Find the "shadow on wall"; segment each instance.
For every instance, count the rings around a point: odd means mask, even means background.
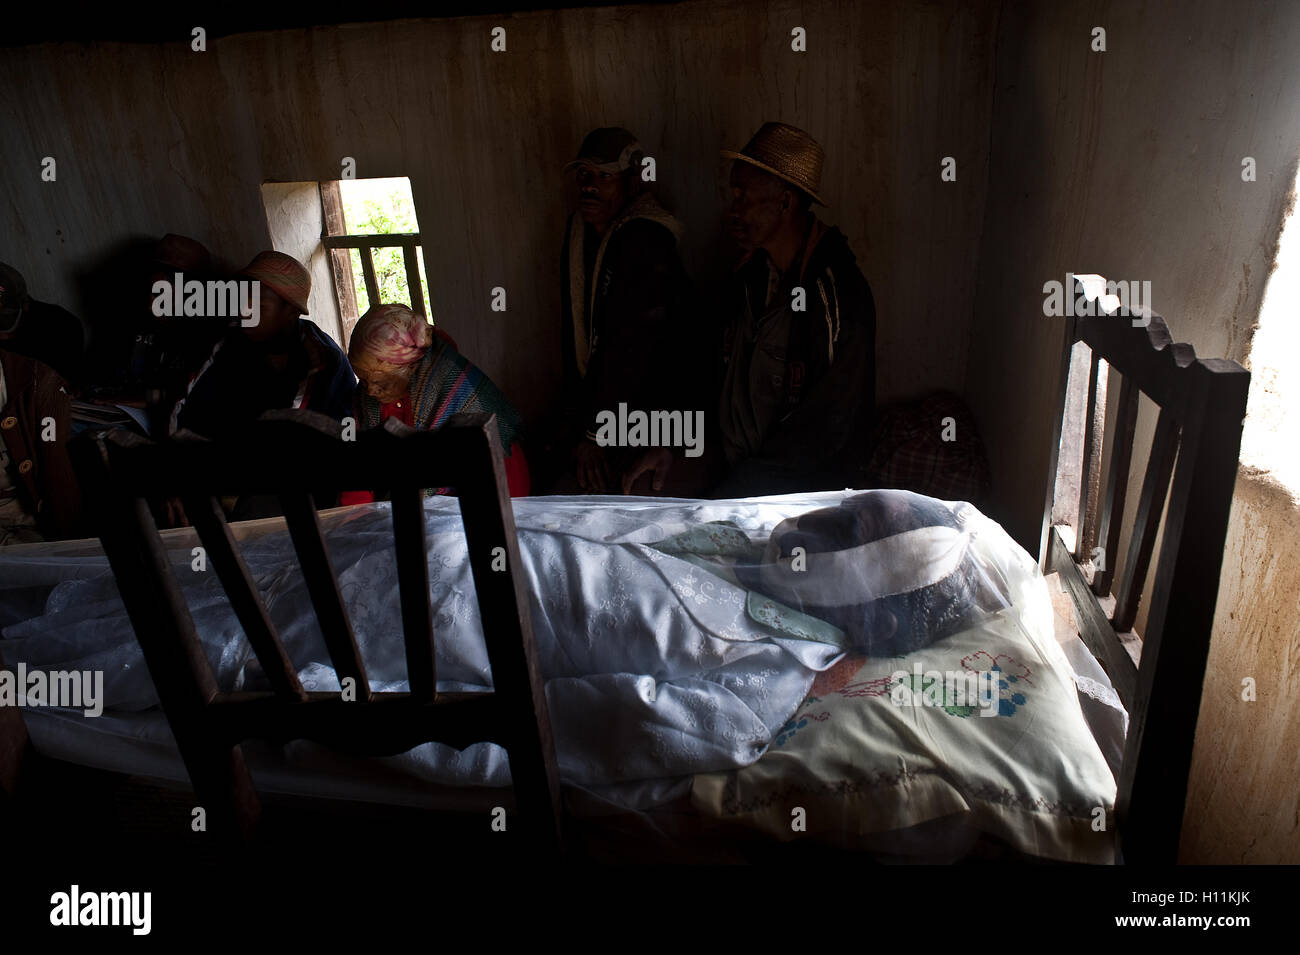
[[[159,238],[136,234],[111,243],[102,254],[74,272],[73,280],[78,294],[79,315],[87,331],[87,351],[86,380],[93,383],[105,382],[128,361],[135,330],[150,313],[150,293],[147,280],[152,269],[151,259]]]
[[[1053,164],[1025,145],[1050,141],[1038,71],[1026,60],[1033,55],[1024,19],[1001,18],[1002,30],[1013,35],[999,37],[992,116],[993,138],[974,307],[973,324],[964,392],[984,443],[990,470],[990,489],[985,513],[1004,526],[1010,535],[1032,555],[1040,553],[1043,505],[1048,492],[1053,412],[1060,387],[1060,358],[1065,332],[1064,321],[1044,316],[1042,285],[1051,278],[1061,282],[1070,266],[1080,262],[1068,229],[1058,229],[1045,236],[1016,227],[1022,222],[1052,222],[1054,213]],[[1055,264],[1046,274],[1028,273],[1025,264],[1047,258]],[[1014,136],[996,136],[998,128],[1014,127]],[[1045,256],[1040,252],[1045,242],[1051,251]]]

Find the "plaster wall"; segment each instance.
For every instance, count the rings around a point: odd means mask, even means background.
[[[564,219],[561,169],[593,126],[622,125],[634,131],[657,159],[658,191],[687,227],[683,247],[688,271],[704,281],[725,274],[732,250],[720,244],[727,166],[718,149],[740,147],[765,120],[784,120],[809,130],[826,148],[823,218],[844,229],[875,292],[879,318],[880,398],[963,387],[987,169],[996,5],[884,0],[863,3],[704,0],[669,6],[631,6],[313,28],[210,39],[207,53],[192,52],[188,34],[169,44],[52,44],[8,50],[0,106],[0,254],[25,273],[34,295],[85,312],[112,307],[78,281],[116,242],[174,231],[197,238],[230,264],[241,265],[270,243],[261,184],[337,179],[347,156],[361,178],[409,175],[425,245],[434,316],[531,420],[551,401],[559,375],[559,251]],[[940,159],[956,159],[958,182],[940,182]],[[507,52],[491,52],[491,29],[506,28]],[[56,182],[39,179],[45,155],[58,160]],[[491,289],[507,289],[507,312],[491,311]],[[791,30],[806,30],[807,52],[791,51]]]
[[[989,448],[995,483],[991,511],[1031,553],[1037,553],[1062,331],[1061,321],[1043,316],[1043,283],[1072,272],[1151,281],[1154,311],[1165,316],[1177,340],[1191,342],[1199,355],[1225,357],[1248,364],[1249,347],[1300,157],[1300,74],[1293,61],[1300,34],[1300,8],[1287,3],[1004,3],[999,28],[989,192],[966,388]],[[1242,470],[1234,501],[1184,827],[1185,862],[1300,862],[1300,793],[1293,754],[1300,727],[1300,703],[1286,690],[1300,655],[1300,571],[1294,557],[1296,503],[1267,476]],[[1149,409],[1140,416],[1134,467],[1143,468],[1155,420]],[[1257,680],[1256,702],[1241,700],[1242,678]],[[1242,159],[1255,157],[1257,181],[1242,182]],[[1106,29],[1106,52],[1092,51],[1092,29]],[[1138,496],[1131,486],[1126,522],[1130,527]]]

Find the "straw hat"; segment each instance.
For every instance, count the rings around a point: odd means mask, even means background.
[[[241,273],[242,277],[259,281],[295,307],[303,314],[308,313],[308,302],[311,286],[311,273],[296,259],[284,253],[276,251],[265,251],[258,254]]]
[[[770,122],[763,125],[741,152],[722,150],[723,156],[746,162],[782,179],[809,194],[817,204],[827,205],[818,194],[824,157],[824,151],[819,143],[806,132],[796,127],[781,123]]]

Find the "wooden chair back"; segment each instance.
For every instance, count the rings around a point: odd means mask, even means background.
[[[122,431],[80,436],[70,446],[83,489],[97,498],[100,535],[147,664],[209,826],[252,836],[261,808],[239,744],[246,740],[311,740],[352,755],[394,755],[433,740],[459,748],[489,740],[507,749],[519,820],[539,847],[557,847],[561,834],[559,779],[495,417],[458,415],[436,431],[417,431],[390,419],[380,428],[348,436],[338,423],[312,411],[269,411],[236,442],[216,442],[184,434],[159,444]],[[373,693],[319,523],[316,497],[354,489],[383,490],[390,501],[409,693]],[[328,652],[345,693],[304,691],[228,524],[219,498],[234,494],[277,495]],[[459,694],[438,693],[428,575],[422,488],[447,486],[457,489],[495,692]],[[264,692],[226,692],[215,681],[154,519],[149,502],[179,497],[272,689]]]

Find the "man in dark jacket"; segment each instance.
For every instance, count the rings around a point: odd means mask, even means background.
[[[817,220],[810,205],[818,203],[823,150],[806,132],[783,124],[767,123],[741,152],[723,152],[734,159],[731,181],[733,200],[727,215],[732,234],[745,252],[731,282],[724,342],[719,422],[728,474],[714,490],[715,497],[735,497],[844,488],[855,483],[855,466],[866,457],[875,397],[875,310],[871,291],[843,234]]]
[[[232,435],[270,409],[300,408],[317,411],[339,420],[351,414],[356,380],[347,358],[337,344],[311,321],[301,317],[308,309],[311,279],[306,267],[285,253],[268,251],[260,253],[240,274],[240,279],[260,282],[260,313],[258,323],[246,327],[234,326],[215,346],[207,362],[200,368],[172,412],[172,431],[183,428],[213,439]]]
[[[577,211],[570,216],[562,252],[562,330],[566,420],[561,450],[580,490],[617,493],[620,477],[640,451],[600,443],[599,414],[617,414],[622,403],[630,410],[657,411],[686,410],[675,367],[674,348],[680,349],[688,282],[678,254],[679,222],[645,190],[642,175],[643,148],[628,130],[604,127],[591,132],[566,170],[574,173],[577,189]]]
[[[284,253],[264,250],[239,275],[240,280],[258,282],[259,310],[256,323],[233,325],[212,349],[211,355],[190,381],[185,396],[175,403],[168,426],[169,433],[184,429],[212,439],[238,439],[244,428],[267,411],[277,409],[304,409],[319,412],[339,421],[352,414],[357,379],[345,354],[328,335],[306,317],[311,285],[311,274],[299,261]],[[280,515],[279,501],[272,495],[244,494],[228,511],[232,521]],[[188,523],[178,501],[166,501],[165,521],[171,525]]]

